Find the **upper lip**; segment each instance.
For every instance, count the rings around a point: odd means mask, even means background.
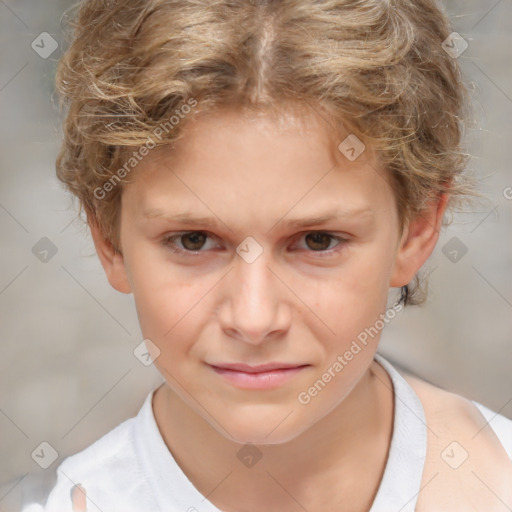
[[[286,369],[295,368],[308,365],[301,364],[272,362],[264,364],[252,366],[247,364],[241,363],[226,363],[210,364],[210,366],[236,371],[239,371],[249,373],[258,373],[275,370],[282,369]]]

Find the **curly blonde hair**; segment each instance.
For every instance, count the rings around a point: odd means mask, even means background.
[[[420,213],[429,201],[447,192],[451,199],[464,196],[470,190],[463,172],[469,156],[460,149],[469,97],[457,60],[449,56],[441,45],[450,34],[449,22],[440,5],[432,0],[83,0],[71,7],[79,12],[71,22],[71,44],[58,63],[56,81],[61,107],[69,107],[63,126],[64,138],[56,163],[57,176],[80,201],[80,214],[84,209],[117,251],[119,246],[119,215],[122,186],[129,170],[125,165],[134,148],[168,144],[179,137],[188,117],[179,115],[194,99],[194,114],[226,107],[282,113],[293,103],[306,104],[329,115],[335,129],[349,126],[352,133],[375,150],[392,179],[401,222]],[[411,304],[421,304],[426,296],[417,279],[402,291],[402,301]],[[168,123],[173,116],[181,122]]]

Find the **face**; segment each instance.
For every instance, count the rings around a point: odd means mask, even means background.
[[[154,362],[173,392],[218,431],[241,443],[281,443],[295,438],[339,405],[371,365],[380,334],[354,345],[366,328],[374,327],[385,310],[390,286],[397,285],[397,257],[401,249],[401,236],[393,191],[369,148],[352,163],[337,148],[342,139],[333,136],[325,122],[315,115],[278,122],[264,115],[250,118],[240,113],[226,111],[221,114],[205,115],[188,124],[175,146],[156,150],[137,165],[132,182],[122,192],[120,235],[122,253],[107,272],[111,283],[122,291],[133,292],[143,335],[158,347],[160,354]],[[243,371],[226,367],[237,364],[251,365]],[[325,385],[309,392],[320,378]],[[256,365],[273,365],[275,370],[260,368]],[[350,361],[342,355],[353,352]]]

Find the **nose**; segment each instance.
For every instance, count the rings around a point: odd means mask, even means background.
[[[255,261],[249,263],[237,255],[234,261],[234,267],[225,280],[226,298],[220,313],[220,320],[224,331],[230,336],[250,344],[257,345],[286,332],[289,327],[291,317],[289,299],[292,294],[276,274],[273,269],[271,258],[266,256],[268,252],[264,251]]]

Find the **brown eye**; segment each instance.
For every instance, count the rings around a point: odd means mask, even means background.
[[[334,237],[326,233],[320,232],[314,232],[306,235],[305,239],[308,243],[309,248],[315,251],[323,251],[328,250],[331,243]]]
[[[161,242],[164,247],[181,256],[199,256],[207,253],[212,247],[213,239],[207,232],[197,231],[189,231],[170,235],[172,234],[165,235]],[[210,242],[210,246],[208,246],[208,242]]]
[[[207,237],[204,233],[198,232],[193,232],[189,233],[185,233],[179,237],[181,241],[183,246],[186,250],[195,251],[200,249],[204,244]]]

